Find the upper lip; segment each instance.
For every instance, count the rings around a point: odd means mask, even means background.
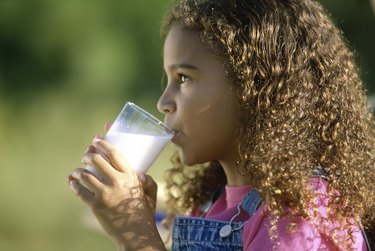
[[[173,131],[174,135],[176,132],[176,130],[175,130],[170,126],[164,123],[164,124],[169,130]]]
[[[177,129],[173,126],[167,123],[164,124],[175,133],[173,134],[175,135],[179,133],[179,130]]]
[[[175,133],[173,134],[177,134],[179,131],[172,128],[173,127],[167,127],[169,128]]]
[[[177,136],[178,138],[180,134],[179,131],[174,131],[174,134],[171,140],[173,143],[176,143]]]
[[[176,133],[178,130],[176,130],[175,126],[171,123],[167,122],[169,121],[164,120],[164,124],[167,125],[165,126],[172,130]]]

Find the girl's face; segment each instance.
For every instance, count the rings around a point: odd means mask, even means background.
[[[226,76],[223,62],[218,58],[203,45],[197,32],[184,30],[180,25],[173,25],[166,38],[164,46],[164,68],[168,81],[166,88],[158,102],[158,109],[165,114],[165,123],[177,133],[172,140],[177,147],[182,161],[187,165],[191,165],[215,160],[220,161],[222,165],[235,163],[238,159],[238,153],[236,141],[236,127],[238,119],[237,96],[236,91],[231,82]]]

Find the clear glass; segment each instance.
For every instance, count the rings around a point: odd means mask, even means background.
[[[130,166],[138,173],[146,173],[152,164],[166,145],[168,141],[172,139],[174,132],[152,115],[133,103],[127,102],[121,111],[105,136],[105,140],[114,145],[122,154]],[[86,166],[89,171],[99,178],[101,178],[94,167]]]

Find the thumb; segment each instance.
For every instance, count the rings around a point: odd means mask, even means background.
[[[154,202],[156,203],[157,193],[158,188],[157,184],[151,176],[146,174],[139,174],[139,180],[141,181],[143,189],[145,194],[151,197]]]

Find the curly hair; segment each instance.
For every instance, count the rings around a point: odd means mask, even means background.
[[[185,29],[198,32],[203,43],[223,60],[228,76],[237,87],[239,106],[241,110],[240,127],[238,131],[240,159],[236,167],[240,173],[246,177],[251,185],[257,188],[268,205],[268,209],[278,218],[286,207],[291,207],[302,217],[313,217],[306,209],[315,194],[306,188],[315,167],[323,167],[327,172],[328,191],[330,196],[329,205],[331,216],[343,223],[349,233],[351,224],[344,219],[352,218],[363,221],[366,227],[372,226],[375,218],[375,192],[371,185],[375,180],[375,124],[354,57],[341,31],[335,26],[330,16],[316,1],[309,0],[184,0],[174,3],[165,18],[161,30],[164,38],[173,24],[178,23]],[[174,167],[166,171],[167,190],[169,188],[169,198],[167,202],[170,217],[178,213],[189,212],[207,200],[218,188],[227,182],[224,173],[218,161],[194,167],[185,167],[176,154],[172,159]]]

